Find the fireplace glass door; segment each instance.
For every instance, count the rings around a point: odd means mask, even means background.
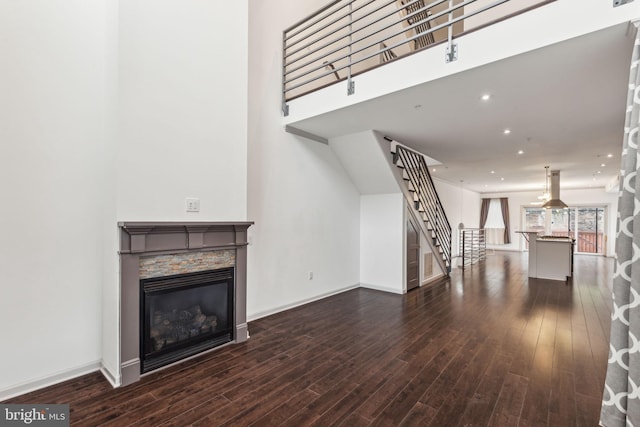
[[[234,284],[232,268],[223,269],[141,280],[141,369],[143,373],[231,341],[233,337],[233,296]]]

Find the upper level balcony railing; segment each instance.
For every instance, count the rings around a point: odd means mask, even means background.
[[[285,30],[283,37],[283,74],[282,91],[283,111],[287,114],[287,101],[338,82],[347,81],[347,94],[354,93],[354,76],[417,51],[443,44],[443,61],[453,61],[458,57],[454,39],[489,25],[556,0],[337,0]]]

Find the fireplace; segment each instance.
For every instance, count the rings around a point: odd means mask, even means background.
[[[249,337],[246,319],[246,289],[247,231],[252,222],[122,222],[118,224],[120,231],[120,354],[119,377],[112,380],[124,386],[137,382],[143,374],[205,351],[214,351],[217,347],[246,341]]]
[[[233,326],[234,276],[232,268],[220,269],[140,280],[141,289],[140,350],[142,374],[147,372],[201,352],[232,341],[233,335]]]

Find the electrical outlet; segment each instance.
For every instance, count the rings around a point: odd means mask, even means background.
[[[186,211],[189,212],[199,212],[200,210],[200,199],[198,198],[186,198]]]

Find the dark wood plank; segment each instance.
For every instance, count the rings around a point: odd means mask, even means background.
[[[301,407],[308,405],[313,400],[317,399],[318,394],[308,389],[306,389],[292,397],[287,401],[280,405],[261,417],[250,425],[262,427],[279,426],[289,418],[299,411]]]
[[[410,369],[416,372],[414,378],[396,395],[376,418],[372,426],[393,425],[398,425],[415,405],[426,390],[436,379],[439,375],[450,363],[453,357],[463,350],[467,337],[458,335],[447,343],[439,343],[433,350],[438,352],[432,356],[424,354],[422,363],[414,362]]]
[[[499,395],[505,380],[511,360],[509,357],[497,354],[491,362],[489,367],[470,401],[469,401],[459,424],[460,426],[487,425],[491,417]]]
[[[460,374],[459,378],[449,393],[447,393],[444,401],[430,425],[432,426],[453,425],[457,425],[461,420],[466,408],[472,403],[474,393],[483,376],[487,370],[496,352],[497,343],[493,340],[487,340],[480,345],[480,349],[467,366]]]
[[[421,427],[429,423],[430,420],[434,418],[438,410],[420,402],[417,402],[404,418],[400,425],[403,427]]]
[[[524,401],[528,386],[528,379],[511,373],[507,374],[491,417],[487,425],[494,427],[511,427],[517,425],[521,414]]]
[[[566,371],[560,371],[554,375],[551,395],[549,415],[549,424],[554,425],[564,425],[571,426],[576,425],[577,411],[573,374]]]
[[[600,417],[600,405],[601,399],[583,395],[576,392],[575,397],[577,409],[577,414],[576,427],[585,427],[598,426]]]

